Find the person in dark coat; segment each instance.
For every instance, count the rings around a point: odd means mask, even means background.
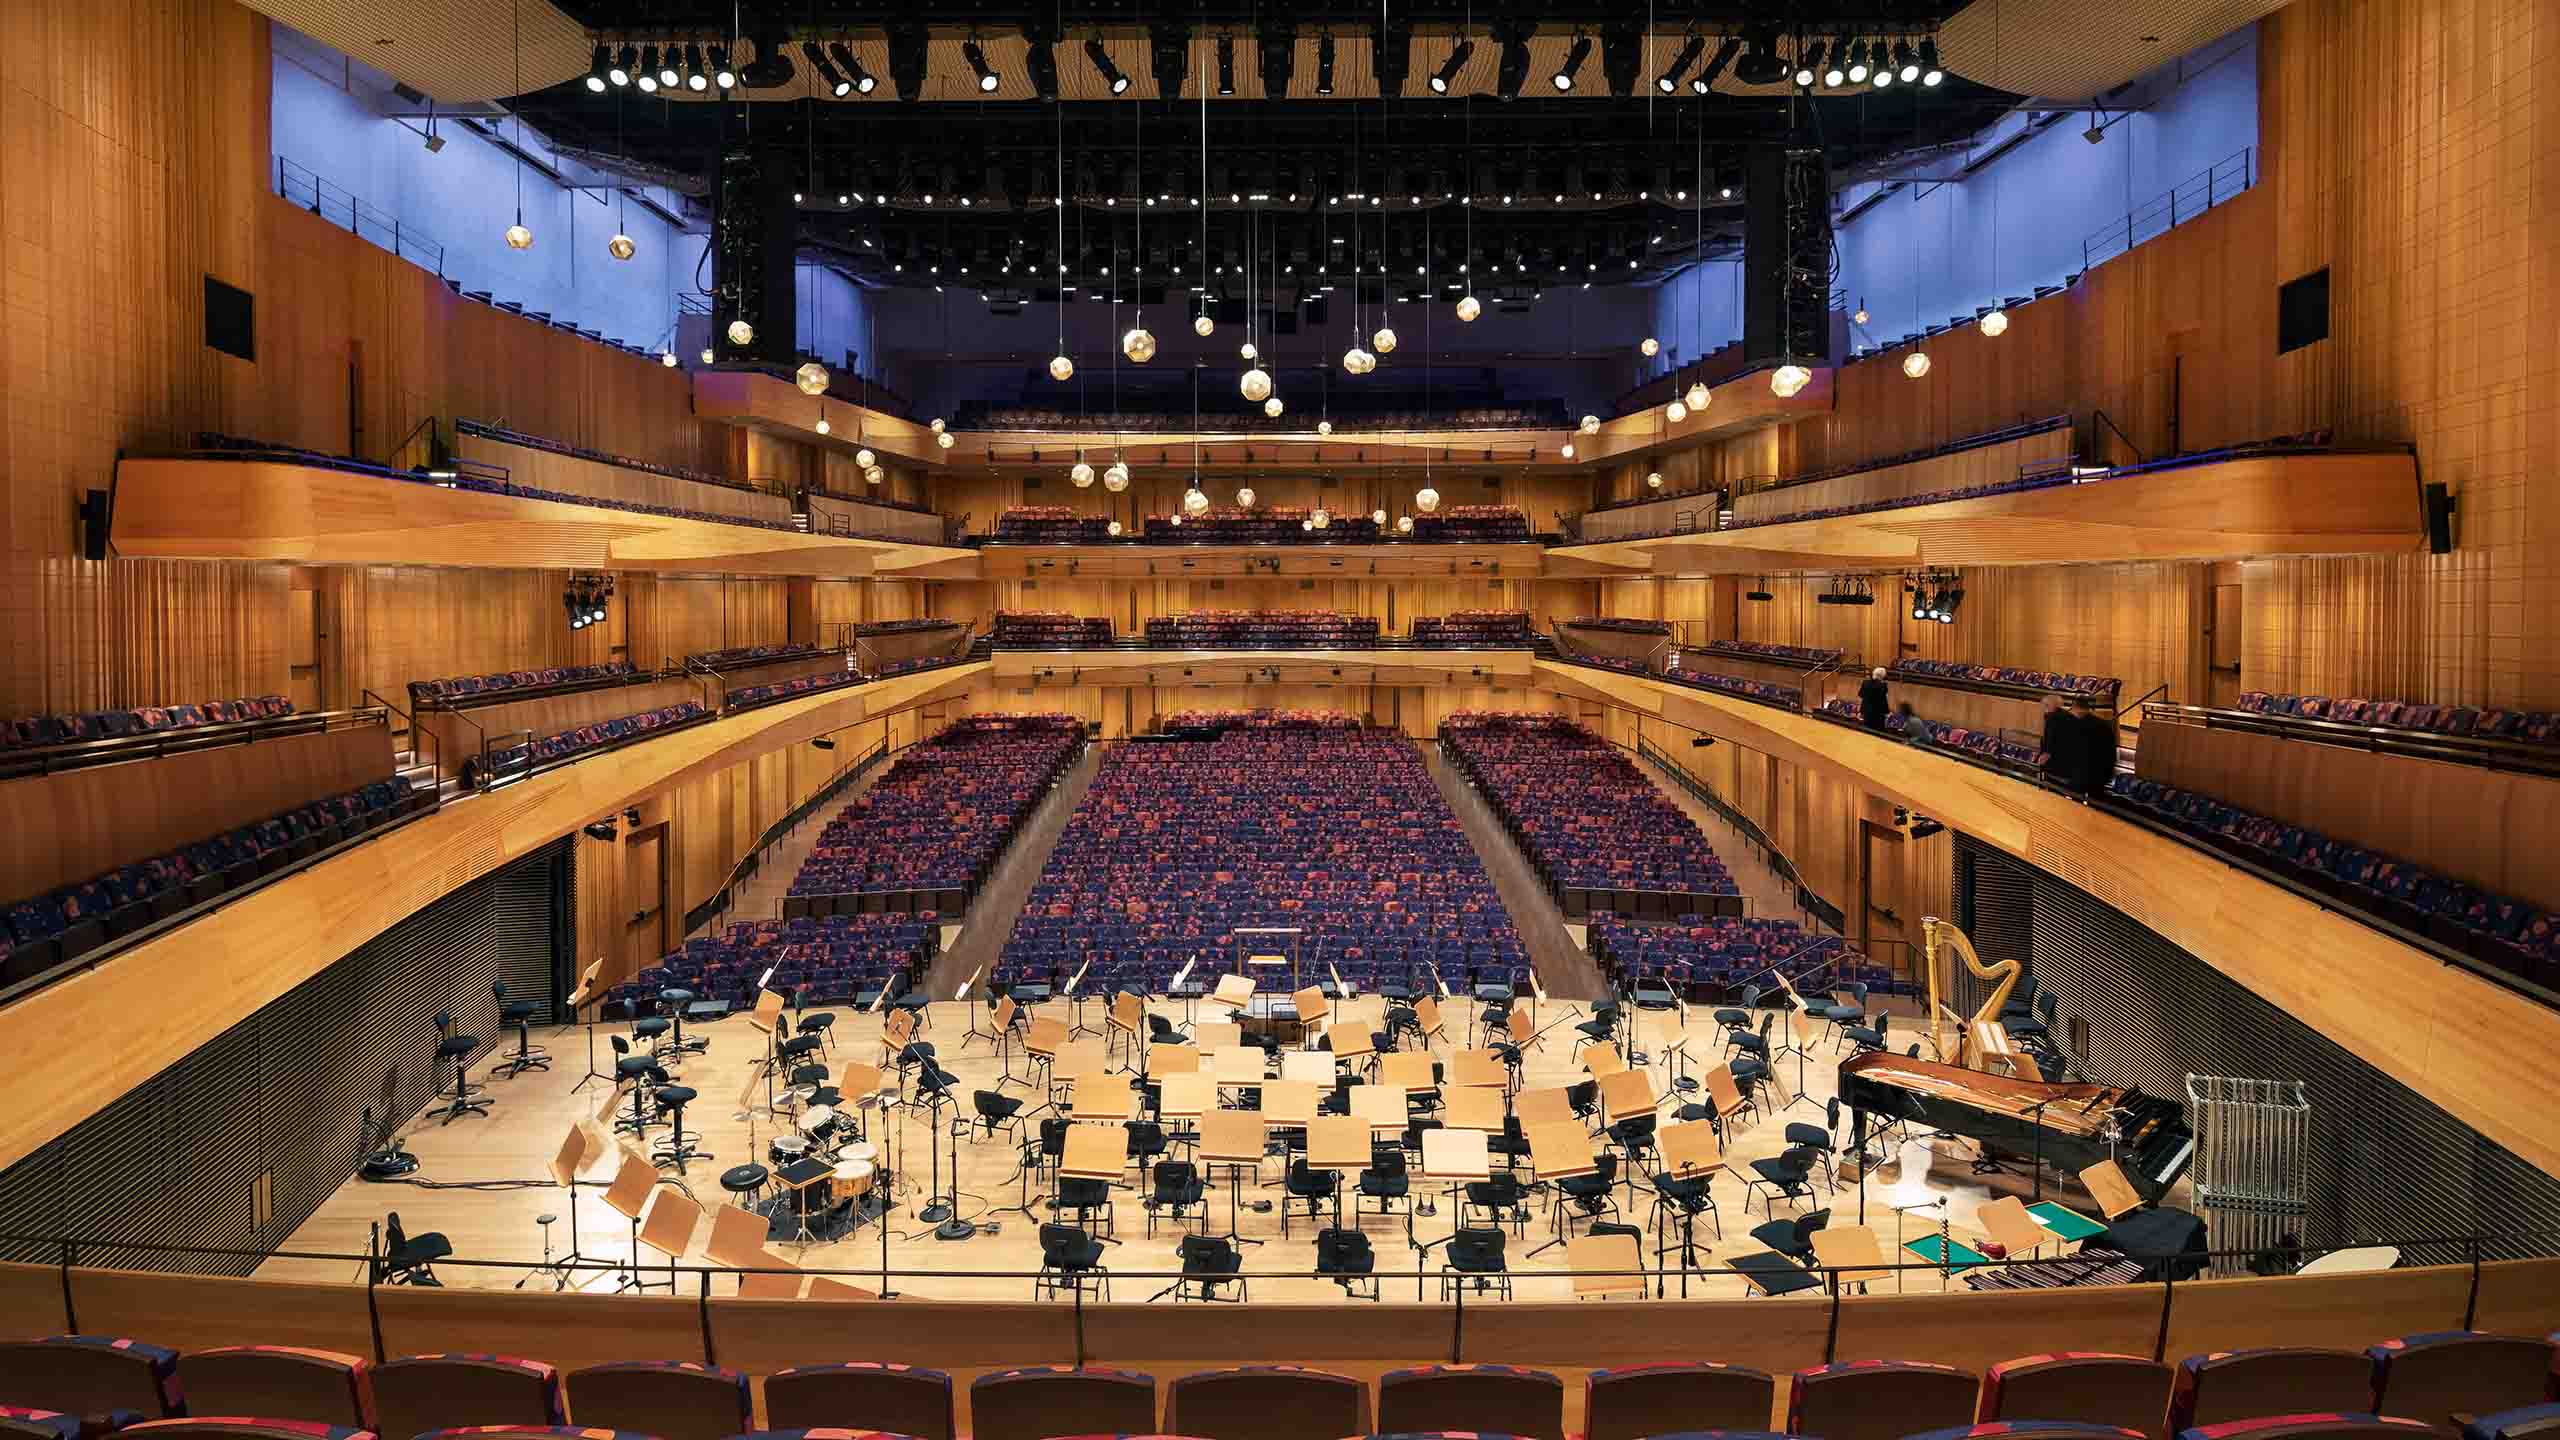
[[[2080,788],[2093,799],[2104,795],[2115,771],[2120,738],[2117,725],[2112,716],[2099,712],[2090,700],[2084,698],[2074,701],[2075,721],[2081,733]]]
[[[2041,744],[2044,754],[2044,775],[2048,782],[2068,788],[2078,788],[2078,753],[2080,731],[2076,717],[2072,715],[2059,696],[2048,694],[2043,698]]]
[[[1862,723],[1869,728],[1881,730],[1885,728],[1889,711],[1886,672],[1883,667],[1876,667],[1861,685],[1859,693]]]

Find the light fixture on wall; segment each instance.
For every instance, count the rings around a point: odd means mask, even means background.
[[[1647,474],[1645,483],[1649,489],[1658,490],[1664,485],[1664,478],[1660,472],[1652,471]]]

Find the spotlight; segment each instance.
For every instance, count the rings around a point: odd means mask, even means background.
[[[1871,73],[1866,41],[1860,40],[1851,44],[1849,50],[1850,62],[1845,73],[1850,84],[1864,84]]]
[[[1335,38],[1329,30],[1320,37],[1319,43],[1316,91],[1319,96],[1331,96],[1334,92],[1333,81],[1336,55]]]
[[[994,93],[999,87],[999,78],[988,63],[981,46],[974,38],[964,42],[962,49],[963,58],[976,77],[976,87],[982,93]]]
[[[1939,61],[1935,39],[1923,39],[1917,53],[1922,67],[1920,83],[1925,87],[1934,87],[1940,85],[1944,77]]]
[[[738,76],[730,61],[726,46],[716,45],[710,46],[708,52],[713,72],[713,83],[724,92],[736,87]]]
[[[661,49],[655,71],[656,78],[661,88],[674,89],[682,83],[683,77],[679,69],[680,52],[675,45],[670,44]]]
[[[1744,598],[1748,601],[1765,603],[1774,600],[1774,595],[1764,589],[1756,589],[1745,593]]]
[[[685,48],[686,88],[697,93],[707,91],[710,81],[701,48],[697,43],[688,43]]]
[[[1700,735],[1702,736],[1694,736],[1690,742],[1693,748],[1705,748],[1713,746],[1716,742],[1714,737]]]
[[[1562,65],[1550,78],[1557,92],[1570,92],[1574,87],[1577,73],[1588,57],[1593,44],[1587,34],[1577,34]]]
[[[1817,77],[1816,67],[1821,49],[1820,42],[1805,42],[1800,49],[1792,75],[1793,82],[1799,89],[1811,89]]]
[[[639,67],[634,72],[634,84],[644,93],[655,93],[659,87],[656,72],[658,68],[658,51],[656,46],[652,45],[642,50]]]
[[[1459,73],[1472,57],[1474,46],[1472,40],[1461,40],[1429,79],[1428,84],[1434,93],[1447,94]]]
[[[591,92],[602,93],[612,84],[621,82],[612,78],[613,72],[607,47],[598,42],[593,48],[591,56],[591,68],[585,79],[586,86]]]
[[[1222,96],[1231,96],[1235,93],[1234,84],[1234,45],[1232,35],[1221,35],[1217,42],[1217,64],[1218,76],[1216,93]]]
[[[610,83],[616,87],[628,86],[632,79],[632,73],[638,64],[638,53],[634,46],[626,42],[615,56],[607,73]]]
[[[1733,62],[1740,52],[1741,44],[1738,38],[1727,36],[1720,44],[1707,66],[1691,78],[1690,85],[1693,93],[1702,97],[1711,92],[1714,82]]]
[[[1529,36],[1532,27],[1515,23],[1499,30],[1496,36],[1501,49],[1496,88],[1498,96],[1505,101],[1516,100],[1525,83],[1530,65]]]
[[[1844,43],[1834,40],[1830,46],[1829,62],[1823,76],[1823,82],[1827,87],[1838,88],[1846,83]]]
[[[1704,36],[1693,34],[1688,37],[1670,65],[1657,80],[1657,89],[1664,94],[1675,94],[1680,80],[1699,59],[1704,49]]]
[[[1129,87],[1130,80],[1115,64],[1100,40],[1096,38],[1085,42],[1084,51],[1088,59],[1105,82],[1110,94],[1117,96],[1124,94]]]
[[[1918,81],[1922,75],[1922,69],[1907,38],[1895,41],[1892,52],[1892,57],[1898,79],[1906,84]]]
[[[1879,40],[1874,43],[1871,55],[1874,65],[1871,84],[1878,90],[1889,88],[1895,81],[1895,73],[1883,42]]]
[[[1035,96],[1042,101],[1055,102],[1059,93],[1058,77],[1054,52],[1055,36],[1036,22],[1027,22],[1021,27],[1026,46],[1026,68]]]
[[[843,98],[853,92],[852,82],[834,66],[822,48],[816,42],[806,42],[803,47],[804,54],[832,97]]]

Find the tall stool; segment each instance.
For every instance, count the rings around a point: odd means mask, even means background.
[[[660,991],[658,997],[672,1026],[672,1036],[667,1046],[667,1056],[676,1057],[690,1053],[701,1053],[707,1050],[707,1039],[698,1035],[688,1039],[683,1032],[683,1014],[696,998],[695,992],[681,988],[667,988]]]
[[[511,1077],[532,1070],[549,1071],[547,1051],[529,1045],[529,1026],[542,1007],[535,1001],[509,1001],[503,980],[491,984],[502,1025],[516,1027],[519,1043],[516,1053],[495,1069],[494,1074]]]
[[[616,1118],[614,1130],[642,1136],[654,1119],[646,1107],[646,1096],[653,1086],[665,1083],[665,1073],[652,1055],[628,1053],[628,1044],[620,1037],[612,1037],[617,1053],[615,1068],[617,1083],[633,1083],[631,1114]]]
[[[766,1167],[760,1164],[747,1163],[731,1167],[720,1175],[720,1184],[731,1197],[731,1203],[741,1208],[752,1210],[762,1195],[769,1177]]]
[[[666,1042],[672,1023],[664,1016],[639,1016],[632,1021],[630,1041],[635,1050],[645,1045],[653,1062],[663,1064],[674,1057]]]
[[[465,1115],[486,1115],[490,1108],[489,1100],[474,1098],[476,1088],[468,1084],[465,1073],[468,1058],[478,1046],[477,1037],[453,1032],[450,1013],[441,1011],[432,1018],[438,1037],[434,1060],[439,1064],[450,1062],[453,1067],[453,1088],[447,1105],[437,1112],[442,1118],[440,1123],[446,1124]]]
[[[692,1158],[712,1158],[688,1141],[683,1127],[683,1110],[696,1098],[697,1092],[690,1087],[677,1084],[660,1084],[655,1087],[654,1098],[660,1115],[669,1119],[672,1127],[666,1145],[652,1153],[653,1163],[662,1168],[673,1166],[681,1176]]]

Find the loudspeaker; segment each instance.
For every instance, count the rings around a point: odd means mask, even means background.
[[[722,153],[713,193],[712,241],[714,266],[712,343],[720,360],[757,359],[789,364],[797,355],[794,269],[799,222],[789,159],[762,149],[735,145]],[[743,319],[752,329],[752,338],[742,346],[728,336],[731,322]]]
[[[111,517],[108,492],[99,488],[84,491],[77,508],[82,556],[88,561],[105,561],[107,554]]]
[[[2443,482],[2426,482],[2421,489],[2427,530],[2429,553],[2434,554],[2448,554],[2453,548],[2452,519],[2458,505]]]
[[[1748,361],[1791,360],[1810,365],[1829,364],[1830,336],[1831,244],[1827,171],[1819,149],[1766,146],[1750,149],[1745,158],[1744,291],[1744,358]]]

